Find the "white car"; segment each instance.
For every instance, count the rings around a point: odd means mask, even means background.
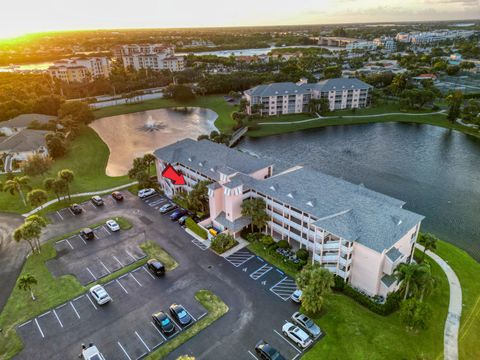
[[[303,292],[300,290],[298,289],[294,291],[294,292],[290,297],[293,302],[297,303],[301,303],[301,299]]]
[[[156,193],[155,189],[151,188],[145,188],[147,189],[142,189],[138,191],[138,197],[143,198],[150,196]]]
[[[308,334],[297,326],[289,322],[286,322],[284,326],[283,324],[282,330],[284,335],[293,341],[298,347],[302,348],[306,348],[311,345],[312,341]]]
[[[82,351],[82,358],[86,360],[105,360],[105,357],[103,356],[95,345],[92,345],[87,348],[84,348]]]
[[[118,223],[114,220],[110,219],[111,220],[106,221],[106,226],[113,232],[119,231],[120,229],[120,227]]]
[[[89,289],[89,291],[91,295],[99,305],[102,305],[107,303],[111,301],[112,300],[111,298],[104,288],[100,285],[95,285]]]

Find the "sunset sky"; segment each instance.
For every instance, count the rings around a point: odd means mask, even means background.
[[[84,0],[80,1],[64,0],[16,0],[2,2],[0,9],[0,38],[10,37],[28,33],[52,30],[63,30],[113,28],[184,27],[296,24],[314,24],[359,22],[437,20],[478,18],[480,14],[480,0],[310,0],[285,1],[281,0],[245,0],[237,2],[221,0],[188,0],[178,1],[156,0]]]

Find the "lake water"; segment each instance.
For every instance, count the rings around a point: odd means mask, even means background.
[[[110,154],[106,171],[107,175],[112,176],[125,175],[132,166],[133,159],[187,137],[195,139],[202,134],[209,134],[212,130],[216,130],[214,123],[218,116],[215,112],[209,109],[194,107],[187,108],[168,108],[102,118],[94,121],[90,126],[97,132],[110,149]]]
[[[432,232],[438,236],[466,250],[480,262],[480,140],[470,137],[458,132],[427,125],[391,123],[350,126],[342,126],[311,130],[257,139],[248,137],[237,146],[241,149],[271,160],[275,165],[277,171],[299,163],[355,183],[362,183],[369,188],[405,201],[405,208],[427,216],[422,225],[422,230]]]

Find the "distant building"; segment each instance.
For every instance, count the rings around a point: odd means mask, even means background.
[[[13,135],[13,134],[18,132],[26,128],[34,122],[38,123],[41,125],[45,125],[50,121],[58,119],[54,116],[45,115],[41,114],[23,114],[11,119],[6,121],[0,122],[0,132],[7,136]]]
[[[368,106],[370,102],[370,92],[371,86],[355,78],[337,78],[333,79],[329,79],[315,83],[307,83],[305,79],[295,83],[290,82],[276,83],[265,85],[260,85],[245,91],[244,94],[247,101],[247,113],[252,114],[255,110],[254,106],[260,107],[259,112],[263,115],[269,116],[276,115],[307,112],[309,103],[311,99],[318,99],[325,98],[329,101],[330,110],[356,108],[360,108]]]
[[[409,33],[402,32],[398,33],[395,37],[396,41],[400,42],[416,44],[426,44],[455,39],[468,38],[474,35],[476,33],[472,30],[450,30],[447,29],[443,30],[439,30],[424,32],[407,32]]]
[[[49,74],[54,78],[67,82],[83,82],[92,80],[96,78],[109,77],[111,69],[110,60],[106,57],[93,57],[91,58],[77,58],[65,59],[54,62],[54,65],[49,67],[48,70]]]
[[[131,67],[136,70],[149,69],[157,71],[164,70],[168,70],[175,72],[184,70],[185,61],[183,56],[176,56],[173,47],[160,44],[133,44],[129,45],[121,45],[114,48],[113,52],[116,59],[122,62],[125,68]]]
[[[320,36],[318,39],[318,45],[323,46],[330,46],[335,47],[344,48],[349,51],[357,49],[368,50],[372,50],[376,49],[377,45],[372,41],[363,40],[359,39],[343,37],[332,37]]]
[[[13,160],[13,159],[22,161],[27,159],[31,155],[35,154],[48,155],[48,151],[46,145],[45,136],[51,132],[47,131],[39,130],[24,129],[6,138],[0,138],[0,154],[5,154]]]
[[[394,38],[390,37],[382,36],[382,37],[374,39],[373,42],[376,46],[380,47],[388,51],[395,51],[396,47],[396,44]]]

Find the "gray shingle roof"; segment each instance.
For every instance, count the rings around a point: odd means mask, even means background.
[[[248,217],[243,216],[237,219],[233,222],[232,222],[227,219],[226,220],[225,212],[221,212],[215,219],[215,220],[227,229],[232,231],[235,232],[239,231],[250,224],[252,220]]]
[[[321,81],[315,84],[307,84],[304,86],[309,86],[318,90],[322,91],[326,91],[348,89],[367,89],[372,88],[372,86],[358,79],[354,78],[332,78],[334,79],[329,79]]]
[[[34,151],[40,148],[46,146],[45,135],[51,132],[49,131],[24,129],[19,132],[0,141],[0,151],[19,152]]]
[[[47,124],[50,120],[54,120],[57,118],[54,116],[39,114],[23,114],[16,117],[6,121],[0,122],[0,127],[17,128],[27,127],[29,125],[34,121],[38,121],[41,124]]]
[[[250,174],[271,165],[272,164],[262,159],[256,158],[229,147],[206,140],[197,141],[187,138],[167,146],[154,151],[154,155],[158,158],[172,164],[180,163],[200,172],[205,175],[214,180],[220,180],[219,170],[223,173],[227,171],[227,175],[239,172],[246,174]]]

